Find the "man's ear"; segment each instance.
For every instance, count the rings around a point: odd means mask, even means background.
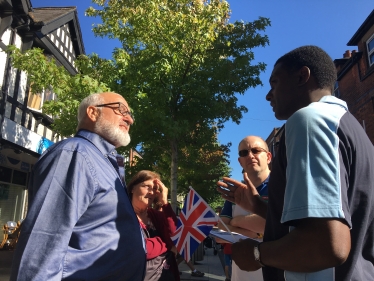
[[[303,85],[309,81],[311,75],[310,70],[307,66],[302,66],[298,71],[298,85]]]
[[[100,111],[97,107],[93,106],[88,106],[86,111],[87,115],[87,116],[92,122],[96,122],[98,119],[100,115]]]
[[[241,159],[244,157],[238,157],[238,161],[241,167],[243,168],[241,161]]]
[[[271,164],[270,163],[272,159],[272,153],[271,152],[267,152],[267,164]]]

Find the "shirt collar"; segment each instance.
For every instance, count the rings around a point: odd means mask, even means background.
[[[267,184],[269,180],[270,174],[269,175],[257,188],[256,186],[257,191],[260,191],[266,184],[267,186]]]
[[[340,105],[342,107],[347,111],[348,111],[348,107],[346,102],[340,99],[330,95],[325,95],[327,96],[324,96],[318,101],[321,102],[327,103]]]
[[[103,155],[109,155],[107,154],[117,155],[117,151],[115,150],[115,146],[111,144],[99,135],[95,133],[85,130],[79,130],[76,135],[77,136],[87,139],[97,147]]]

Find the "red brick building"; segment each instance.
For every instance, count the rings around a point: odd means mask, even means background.
[[[334,60],[337,69],[338,77],[335,87],[335,95],[343,100],[347,102],[350,112],[354,115],[364,128],[373,144],[374,144],[374,9],[349,41],[346,46],[357,46],[357,50],[350,51],[348,50],[343,54],[343,58]]]

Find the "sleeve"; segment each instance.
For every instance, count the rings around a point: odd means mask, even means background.
[[[232,219],[232,209],[233,203],[229,201],[226,200],[224,204],[223,208],[220,214],[220,217],[226,217]]]
[[[14,257],[11,280],[61,280],[65,257],[74,226],[88,207],[93,197],[96,184],[92,174],[93,168],[85,156],[78,152],[65,149],[58,150],[54,149],[42,157],[35,167],[29,186],[30,195],[29,200],[29,208],[27,216],[23,223],[22,229]]]
[[[169,203],[163,206],[163,212],[162,212],[166,218],[169,227],[170,233],[170,235],[173,235],[176,229],[176,228],[178,221],[178,220],[170,204]]]
[[[166,252],[167,250],[166,244],[164,243],[160,237],[157,236],[153,238],[146,238],[146,245],[147,253],[146,257],[148,261],[149,260],[154,258]]]
[[[340,180],[341,166],[340,168],[339,145],[339,139],[336,133],[339,122],[339,113],[331,112],[331,109],[325,108],[314,108],[313,107],[301,109],[287,120],[285,133],[286,143],[287,167],[286,174],[287,180],[283,211],[282,215],[281,222],[293,225],[292,221],[309,217],[322,218],[345,218],[342,206],[342,188]]]
[[[171,239],[171,235],[172,236],[174,232],[171,232],[169,222],[165,216],[164,211],[160,212],[150,208],[148,210],[148,216],[149,214],[151,220],[155,227],[161,240],[165,243],[167,250],[170,250],[174,245],[174,244]],[[171,224],[174,225],[174,223]]]

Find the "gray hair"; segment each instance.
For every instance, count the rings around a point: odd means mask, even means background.
[[[103,102],[104,100],[104,99],[99,93],[95,93],[88,96],[82,100],[78,108],[78,112],[77,116],[78,122],[78,128],[80,127],[81,123],[86,115],[87,108],[92,105],[97,105]],[[100,110],[101,110],[101,108],[97,108]]]

